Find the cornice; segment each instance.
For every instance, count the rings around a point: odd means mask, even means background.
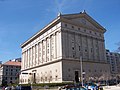
[[[82,62],[85,63],[94,63],[105,64],[109,64],[104,61],[95,61],[91,60],[93,61],[87,60],[86,60],[83,58]],[[66,59],[62,59],[62,61],[67,61],[76,62],[80,62],[80,59],[72,59],[68,58],[70,59],[64,58]]]
[[[41,64],[42,65],[35,66],[27,69],[21,70],[22,71],[20,72],[29,70],[34,69],[40,67],[41,67],[52,64],[56,63],[61,61],[61,59],[59,59],[54,61],[53,61]]]
[[[60,22],[60,16],[58,17],[51,22],[46,26],[35,34],[30,38],[22,44],[21,43],[21,48],[22,48],[35,39],[47,31]]]
[[[87,29],[91,29],[90,30],[102,33],[106,32],[104,30],[103,31],[99,29],[101,28],[96,29],[90,26],[85,25],[81,23],[74,22],[65,18],[61,18],[61,21],[67,23],[80,27]]]
[[[102,31],[100,32],[104,32],[102,33],[106,32],[106,29],[103,27],[90,16],[85,12],[85,13],[71,14],[63,15],[64,19],[71,21],[72,19],[83,18],[87,19],[90,23],[91,23],[97,28],[100,30]],[[81,26],[85,27],[84,26],[84,25],[81,24]]]

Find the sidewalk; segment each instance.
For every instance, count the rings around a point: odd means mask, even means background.
[[[120,90],[120,86],[104,86],[104,88],[103,86],[104,90]]]

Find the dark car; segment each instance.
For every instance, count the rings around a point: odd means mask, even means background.
[[[18,86],[17,85],[16,90],[32,90],[31,87],[32,86]]]
[[[62,89],[71,90],[88,90],[86,88],[81,86],[82,85],[77,84],[79,85],[75,85],[71,84],[72,85],[66,85],[62,87]],[[60,90],[60,89],[59,88],[59,90]]]

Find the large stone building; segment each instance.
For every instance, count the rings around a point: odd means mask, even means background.
[[[96,80],[101,80],[108,79],[109,74],[110,76],[110,71],[109,64],[107,64],[105,51],[104,34],[106,30],[84,11],[76,14],[67,14],[63,15],[59,14],[57,18],[56,18],[50,23],[21,45],[22,51],[22,65],[20,79],[20,83],[24,84],[27,83],[52,83],[71,82],[76,81],[76,82],[80,81],[80,77],[83,76],[83,79],[88,81],[93,79]],[[85,72],[83,73],[81,75],[81,72]]]
[[[18,83],[19,79],[19,73],[21,69],[21,58],[17,58],[17,59],[10,60],[6,62],[5,63],[0,65],[0,85],[6,85],[11,84]]]

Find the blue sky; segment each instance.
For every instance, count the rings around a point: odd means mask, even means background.
[[[4,62],[10,59],[15,59],[13,58],[21,57],[21,50],[20,45],[38,31],[46,25],[55,18],[57,17],[58,12],[61,12],[62,14],[77,13],[78,13],[84,10],[85,9],[88,14],[92,17],[99,23],[104,27],[108,30],[107,31],[105,34],[105,44],[106,48],[112,50],[110,51],[115,51],[117,48],[117,43],[120,42],[120,37],[119,39],[120,31],[120,0],[0,0],[0,60]]]

